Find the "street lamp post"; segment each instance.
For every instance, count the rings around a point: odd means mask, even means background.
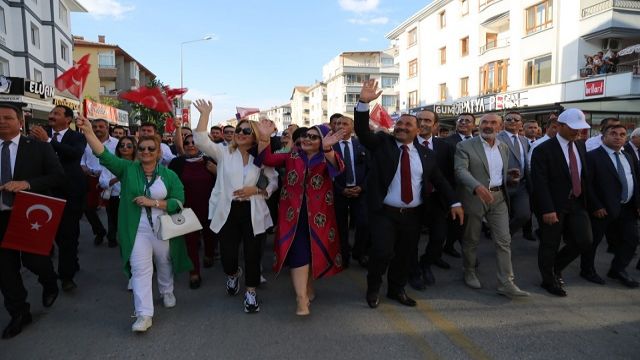
[[[213,39],[213,36],[208,35],[200,39],[193,40],[182,42],[180,44],[181,49],[180,66],[180,88],[183,88],[183,53],[184,45],[190,43],[205,41]],[[180,107],[182,110],[183,104],[183,95],[180,95]]]

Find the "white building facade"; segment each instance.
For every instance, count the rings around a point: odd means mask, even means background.
[[[319,125],[324,123],[328,123],[327,106],[327,90],[326,85],[322,82],[317,82],[309,87],[308,91],[309,97],[309,121],[310,125]]]
[[[300,126],[305,126],[307,127],[311,125],[310,120],[309,97],[309,92],[308,94],[309,87],[303,86],[296,86],[293,90],[292,94],[290,98],[291,114],[291,122]]]
[[[436,0],[415,14],[390,32],[387,37],[398,51],[396,61],[399,65],[399,94],[401,111],[434,110],[446,119],[460,112],[482,113],[512,109],[519,111],[527,118],[543,119],[548,112],[568,107],[578,107],[588,113],[588,119],[595,124],[605,117],[615,116],[635,127],[640,123],[640,80],[638,76],[637,55],[619,57],[615,72],[588,75],[585,71],[585,57],[601,51],[607,56],[628,46],[640,43],[640,1],[562,0]]]

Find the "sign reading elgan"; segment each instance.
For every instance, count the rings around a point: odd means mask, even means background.
[[[27,95],[30,93],[38,96],[42,99],[49,98],[53,98],[55,94],[55,89],[53,86],[44,84],[43,82],[36,82],[27,80],[25,83],[25,94]]]

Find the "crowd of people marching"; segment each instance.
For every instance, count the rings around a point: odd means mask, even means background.
[[[429,111],[401,115],[391,132],[371,130],[368,105],[381,95],[375,80],[364,83],[353,118],[335,113],[328,124],[301,128],[291,124],[278,136],[272,120],[240,120],[236,126],[206,128],[213,104],[199,99],[194,103],[201,116],[195,130],[178,126],[172,146],[162,143],[153,123],[142,124],[138,137],[128,136],[123,128],[115,127],[110,134],[108,121],[75,118],[72,109],[57,105],[49,115],[49,128],[34,126],[25,135],[22,107],[15,103],[0,103],[0,137],[3,141],[0,156],[0,231],[4,237],[15,193],[24,190],[63,198],[67,201],[55,241],[58,269],[54,270],[52,257],[0,248],[0,286],[11,321],[3,330],[2,338],[15,337],[32,319],[19,269],[23,265],[37,275],[42,287],[42,306],[52,307],[58,295],[58,281],[63,291],[77,291],[79,221],[84,213],[93,228],[95,246],[107,241],[109,247],[118,247],[133,296],[136,319],[131,330],[144,333],[152,324],[154,312],[152,281],[154,271],[164,307],[175,307],[174,274],[189,271],[189,287],[196,290],[201,284],[201,267],[211,267],[219,256],[226,277],[224,288],[233,297],[244,287],[242,300],[245,313],[259,312],[263,303],[256,293],[264,279],[262,262],[267,234],[273,233],[275,274],[289,267],[299,316],[308,315],[315,296],[314,280],[339,273],[356,261],[367,270],[366,304],[375,309],[379,304],[383,279],[386,273],[386,297],[409,307],[417,304],[405,291],[406,284],[419,291],[437,283],[431,267],[452,268],[442,254],[462,259],[464,284],[476,290],[483,287],[476,253],[482,232],[495,244],[497,293],[510,297],[530,296],[516,285],[511,253],[511,238],[520,231],[527,240],[539,241],[538,262],[543,288],[552,295],[567,296],[562,271],[579,256],[581,276],[592,283],[606,284],[593,265],[598,246],[605,236],[613,258],[607,276],[632,289],[640,285],[626,272],[638,244],[638,217],[640,213],[639,162],[640,128],[628,135],[627,128],[614,118],[604,119],[598,135],[587,139],[585,115],[575,108],[549,115],[542,138],[539,124],[512,110],[503,116],[491,113],[477,118],[469,113],[458,114],[455,131],[443,138],[437,114]],[[157,232],[158,215],[179,212],[183,207],[192,208],[203,230],[161,241]],[[106,230],[96,213],[97,205],[86,202],[87,183],[101,187],[103,199],[108,200]],[[427,231],[426,248],[418,249],[419,237]],[[77,132],[68,127],[75,121]],[[356,229],[350,242],[350,228]]]

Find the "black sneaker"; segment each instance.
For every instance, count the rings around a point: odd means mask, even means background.
[[[244,300],[244,312],[247,313],[256,313],[260,311],[260,308],[259,301],[255,292],[256,291],[248,291],[245,293]]]
[[[237,272],[235,276],[227,276],[226,289],[228,294],[232,296],[237,295],[239,291],[239,279],[242,275],[242,268],[239,267]]]

